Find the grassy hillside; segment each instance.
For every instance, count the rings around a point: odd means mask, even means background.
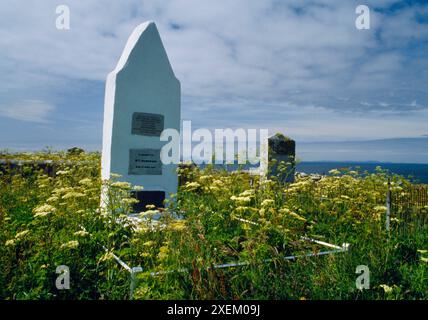
[[[402,177],[388,175],[381,170],[374,174],[363,175],[354,171],[342,172],[334,171],[332,176],[315,180],[310,177],[298,178],[295,183],[284,185],[274,179],[263,181],[244,172],[218,171],[209,166],[203,170],[189,166],[180,169],[180,180],[184,181],[166,209],[149,208],[141,214],[142,221],[136,225],[127,217],[135,200],[129,197],[130,185],[116,176],[109,182],[100,180],[100,158],[98,153],[43,153],[2,155],[2,159],[57,160],[52,175],[27,164],[22,169],[3,170],[0,175],[0,299],[129,299],[130,275],[113,257],[118,256],[131,267],[142,266],[133,297],[137,299],[357,299],[428,299],[428,226],[425,219],[428,207],[420,207],[411,213],[394,210],[389,233],[385,229],[387,180],[392,179],[392,192],[405,194],[412,185]],[[349,251],[289,260],[285,257],[332,250],[319,244],[303,240],[302,236],[338,245],[349,243]],[[70,267],[70,290],[58,290],[55,285],[57,277],[56,268],[62,264]],[[356,267],[366,265],[370,271],[370,289],[361,291],[356,288]],[[100,211],[100,192],[102,185],[110,200],[108,206]],[[153,222],[153,217],[160,215],[159,223]],[[221,266],[230,263],[241,263],[237,266]]]

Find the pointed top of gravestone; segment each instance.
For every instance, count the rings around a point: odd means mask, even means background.
[[[113,74],[117,74],[126,69],[139,60],[156,61],[159,68],[159,63],[170,73],[175,77],[174,73],[168,58],[156,25],[153,21],[147,21],[137,26],[129,37],[121,56],[115,68],[112,72]]]
[[[121,175],[121,181],[125,181],[133,185],[144,186],[144,197],[140,202],[148,201],[156,205],[162,198],[167,198],[169,194],[177,192],[177,176],[175,164],[163,164],[160,159],[161,150],[165,142],[160,140],[161,132],[165,129],[171,129],[180,130],[180,82],[175,76],[155,24],[151,22],[145,22],[135,28],[129,37],[125,47],[116,67],[107,77],[105,93],[103,135],[102,170],[102,180],[111,179],[112,172]],[[139,199],[143,197],[140,193],[135,196]]]
[[[274,136],[269,137],[269,140],[286,141],[292,141],[292,139],[288,137],[281,133],[277,133],[273,135]]]

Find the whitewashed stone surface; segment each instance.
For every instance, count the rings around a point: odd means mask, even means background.
[[[133,185],[143,186],[145,190],[165,191],[167,199],[170,193],[176,193],[178,182],[176,171],[177,165],[162,165],[159,170],[159,163],[154,164],[155,169],[130,169],[130,156],[135,157],[135,150],[159,150],[166,142],[161,142],[158,135],[161,128],[173,128],[180,131],[180,82],[175,76],[169,61],[156,26],[153,22],[147,22],[138,26],[131,35],[116,67],[107,77],[105,95],[102,158],[102,179],[109,179],[112,173],[121,174],[120,180],[129,182]],[[156,154],[140,153],[142,159],[149,158],[156,159]],[[144,128],[144,120],[149,124],[149,128]]]

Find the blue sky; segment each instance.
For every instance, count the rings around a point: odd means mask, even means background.
[[[301,142],[381,139],[403,137],[417,137],[428,134],[428,4],[424,1],[397,1],[389,0],[367,1],[319,0],[265,1],[180,1],[176,0],[156,1],[126,0],[121,1],[79,0],[2,0],[0,4],[0,125],[0,148],[31,149],[49,146],[64,148],[76,145],[89,149],[101,149],[104,85],[106,76],[114,67],[133,28],[146,20],[155,20],[174,70],[182,85],[182,119],[193,121],[193,127],[222,128],[268,128],[272,132],[281,131]],[[355,7],[365,3],[371,10],[371,30],[355,29]],[[61,31],[55,28],[56,7],[61,4],[69,5],[71,15],[71,30]]]

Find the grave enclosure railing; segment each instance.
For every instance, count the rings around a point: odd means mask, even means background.
[[[349,243],[344,243],[340,246],[306,237],[301,237],[301,240],[320,245],[329,249],[330,250],[319,251],[303,254],[286,256],[282,258],[284,261],[294,260],[307,257],[314,257],[347,252],[349,249]],[[132,267],[127,264],[119,257],[105,247],[102,248],[107,252],[110,252],[118,265],[122,267],[125,271],[129,273],[130,283],[130,290],[129,295],[130,299],[133,299],[135,290],[138,284],[138,274],[144,271],[141,266]],[[246,261],[236,262],[218,264],[205,268],[205,270],[216,269],[222,269],[242,267],[250,265],[250,262]],[[147,272],[145,276],[153,277],[175,273],[187,273],[193,271],[189,268],[181,268],[183,269],[169,270],[165,270],[153,272]],[[242,219],[237,219],[245,223],[249,223],[257,225],[256,223]],[[273,259],[267,259],[262,261],[262,263],[269,263],[273,262]]]
[[[385,220],[385,229],[390,231],[391,219],[396,219],[401,222],[401,230],[408,227],[412,228],[423,225],[428,223],[428,184],[416,184],[408,185],[397,188],[393,188],[391,181],[388,181],[388,186],[385,192],[380,194],[372,203],[379,205],[385,205],[387,209]],[[307,192],[298,195],[298,199],[299,203],[304,204],[309,200],[317,202],[329,201],[333,199],[328,195],[333,191],[329,188],[322,189],[324,188],[318,184],[318,180],[313,180]],[[319,197],[314,197],[315,192],[319,194]]]
[[[415,226],[420,226],[428,223],[428,185],[410,185],[412,186],[407,186],[400,190],[390,190],[390,202],[391,218],[396,218],[404,224]]]

